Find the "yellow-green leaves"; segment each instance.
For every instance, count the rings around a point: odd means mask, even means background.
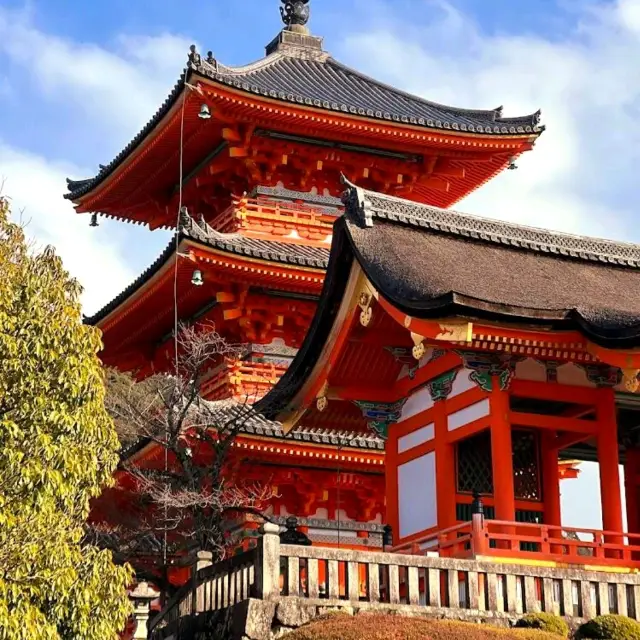
[[[115,566],[110,554],[81,543],[90,500],[109,484],[117,462],[118,443],[112,422],[104,408],[103,374],[96,354],[100,346],[99,331],[81,324],[80,285],[70,277],[51,248],[38,252],[29,251],[21,227],[10,222],[8,202],[0,196],[0,639],[111,640],[123,627],[130,609],[125,590],[132,577],[129,568]]]

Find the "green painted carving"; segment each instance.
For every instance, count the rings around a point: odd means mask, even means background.
[[[386,441],[388,438],[388,434],[390,423],[383,421],[372,421],[368,423],[368,427],[382,439]]]
[[[451,393],[454,381],[458,373],[459,369],[453,369],[431,380],[427,385],[430,394],[433,401],[446,399]]]
[[[491,372],[485,371],[475,370],[470,373],[469,378],[471,380],[480,387],[483,391],[487,392],[491,392],[493,388],[493,381]]]
[[[403,407],[407,399],[403,399],[397,402],[391,403],[364,401],[354,401],[354,403],[362,412],[364,418],[369,420],[368,425],[370,429],[383,439],[386,440],[388,436],[388,429],[390,425],[396,422],[400,419]]]
[[[515,372],[515,364],[523,358],[512,356],[508,354],[488,354],[473,352],[459,352],[463,359],[465,367],[472,370],[469,378],[479,386],[484,391],[489,392],[493,390],[493,379],[495,376],[498,380],[500,390],[504,390],[508,389]]]

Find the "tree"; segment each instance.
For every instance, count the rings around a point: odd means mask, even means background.
[[[132,577],[130,569],[114,565],[111,555],[83,542],[83,527],[89,512],[89,503],[109,483],[117,463],[118,442],[113,423],[105,409],[103,372],[96,354],[100,346],[99,331],[82,324],[79,297],[82,288],[68,274],[50,246],[39,252],[27,245],[21,226],[11,223],[8,199],[0,197],[0,638],[23,639],[105,640],[115,638],[124,626],[130,610],[126,589]]]
[[[177,341],[177,365],[172,373],[160,373],[139,381],[132,375],[112,370],[108,373],[107,407],[114,420],[125,451],[121,468],[132,479],[137,491],[136,504],[129,513],[119,509],[105,518],[99,531],[99,539],[124,557],[136,556],[136,549],[148,555],[150,550],[139,548],[139,542],[154,541],[156,551],[153,562],[156,580],[164,590],[169,587],[162,579],[167,560],[193,549],[211,551],[216,559],[223,557],[228,549],[225,526],[231,516],[246,513],[259,514],[272,494],[269,487],[243,482],[230,470],[233,444],[248,422],[257,419],[251,405],[257,394],[251,392],[239,400],[206,401],[201,396],[202,381],[210,370],[227,359],[236,359],[242,357],[243,347],[228,344],[210,325],[179,327]],[[126,448],[142,444],[155,446],[155,455],[143,465],[126,455]]]

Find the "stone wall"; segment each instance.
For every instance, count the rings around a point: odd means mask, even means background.
[[[292,631],[318,617],[340,613],[348,615],[366,615],[371,613],[457,620],[476,623],[488,623],[496,626],[509,627],[520,617],[508,614],[478,611],[438,609],[427,607],[396,607],[392,605],[379,603],[360,603],[356,605],[343,601],[333,601],[323,600],[315,602],[295,597],[285,597],[276,602],[251,599],[224,610],[202,615],[192,629],[182,628],[179,635],[180,640],[249,640],[274,640],[285,636]]]

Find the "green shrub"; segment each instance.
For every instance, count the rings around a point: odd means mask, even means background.
[[[486,625],[379,614],[330,616],[320,621],[315,620],[286,636],[288,640],[553,640],[559,637],[542,631],[527,629],[502,629]]]
[[[569,628],[564,619],[558,616],[547,613],[532,613],[526,615],[517,622],[515,626],[521,628],[535,629],[558,635],[566,639],[569,634]]]
[[[584,624],[579,628],[577,637],[580,639],[623,640],[640,640],[640,623],[628,617],[617,615],[602,615]]]

